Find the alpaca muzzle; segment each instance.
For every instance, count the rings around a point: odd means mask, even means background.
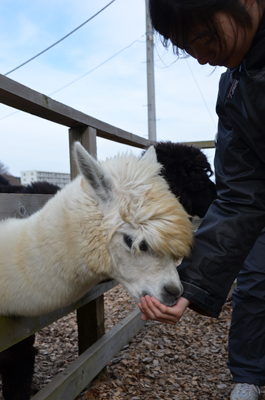
[[[183,292],[183,286],[181,285],[176,285],[168,284],[170,285],[165,285],[162,290],[162,303],[169,307],[175,305]]]

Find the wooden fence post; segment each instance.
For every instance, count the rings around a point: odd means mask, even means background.
[[[86,150],[95,158],[97,157],[97,145],[96,141],[97,133],[96,129],[86,126],[84,127],[74,128],[70,128],[69,131],[69,137],[70,157],[71,179],[73,180],[78,174],[78,170],[76,165],[73,159],[72,152],[72,148],[75,141],[79,141]]]
[[[79,348],[79,354],[82,354],[86,350],[100,338],[105,334],[104,325],[104,297],[102,294],[101,296],[89,303],[81,307],[77,311],[78,332]],[[71,179],[74,179],[78,175],[78,171],[72,156],[72,146],[75,141],[79,141],[90,154],[96,158],[97,153],[96,138],[97,134],[96,129],[89,127],[82,127],[78,128],[73,128],[69,129],[70,158],[71,172]]]
[[[101,296],[87,304],[77,309],[78,334],[79,354],[80,355],[87,350],[90,346],[96,342],[103,336],[105,332],[104,325],[104,297],[102,294]]]

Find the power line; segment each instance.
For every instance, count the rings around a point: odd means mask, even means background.
[[[11,116],[19,112],[20,111],[16,111],[12,113],[5,116],[1,118],[0,119],[1,120],[2,120]]]
[[[138,42],[140,43],[144,43],[144,42],[138,39],[137,39],[122,49],[118,52],[101,63],[95,67],[79,77],[67,84],[53,92],[48,95],[49,96],[51,96],[56,93],[71,85],[81,79],[99,68],[105,64],[124,51],[129,48],[134,44]],[[19,112],[20,111],[16,111],[1,118],[0,117],[0,121],[15,114]],[[145,36],[145,34],[141,36],[140,39]]]
[[[113,3],[116,0],[113,0],[95,14],[72,31],[56,42],[47,48],[28,60],[21,64],[15,68],[4,74],[6,76],[20,68],[44,53],[56,45],[61,42],[79,29],[94,18],[98,15]]]
[[[187,59],[185,58],[187,64],[190,71],[192,75],[196,85],[202,98],[206,108],[213,123],[216,130],[216,123],[215,123],[211,113],[209,109],[205,99],[198,83],[195,77],[191,68]]]
[[[132,42],[132,43],[125,47],[121,50],[97,66],[87,72],[69,83],[57,90],[53,92],[48,96],[50,96],[60,91],[76,82],[94,71],[105,64],[118,55],[130,47],[137,42],[141,42],[140,40],[136,40]],[[146,35],[142,35],[141,38],[144,36]]]
[[[155,43],[154,46],[158,57],[160,61],[164,66],[162,67],[155,63],[155,66],[160,69],[166,69],[170,67],[174,64],[175,64],[178,59],[175,57],[172,63],[171,61],[171,64],[166,64],[161,56],[158,51],[157,47],[157,43]],[[167,50],[167,49],[165,49],[164,52],[165,55]]]
[[[215,123],[211,113],[204,97],[199,85],[193,72],[191,67],[190,66],[187,58],[184,58],[192,75],[193,78],[199,92],[206,108],[213,123],[216,130],[216,123]],[[158,56],[160,60],[164,65],[164,67],[159,67],[156,63],[156,67],[160,69],[165,69],[170,67],[178,60],[177,58],[169,65],[165,64],[165,63],[161,57],[157,49],[157,46],[155,46],[156,51]]]

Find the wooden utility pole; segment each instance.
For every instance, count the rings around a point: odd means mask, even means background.
[[[155,99],[155,89],[154,66],[154,56],[153,51],[154,47],[153,38],[153,30],[150,17],[149,10],[149,0],[145,0],[146,6],[146,38],[147,72],[147,89],[148,97],[147,95],[148,103],[148,137],[150,141],[156,141],[156,120]]]

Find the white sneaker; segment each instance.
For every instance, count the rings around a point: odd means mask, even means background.
[[[260,389],[257,385],[244,383],[237,383],[232,391],[230,396],[230,400],[258,400],[258,399],[260,392],[261,394]]]

